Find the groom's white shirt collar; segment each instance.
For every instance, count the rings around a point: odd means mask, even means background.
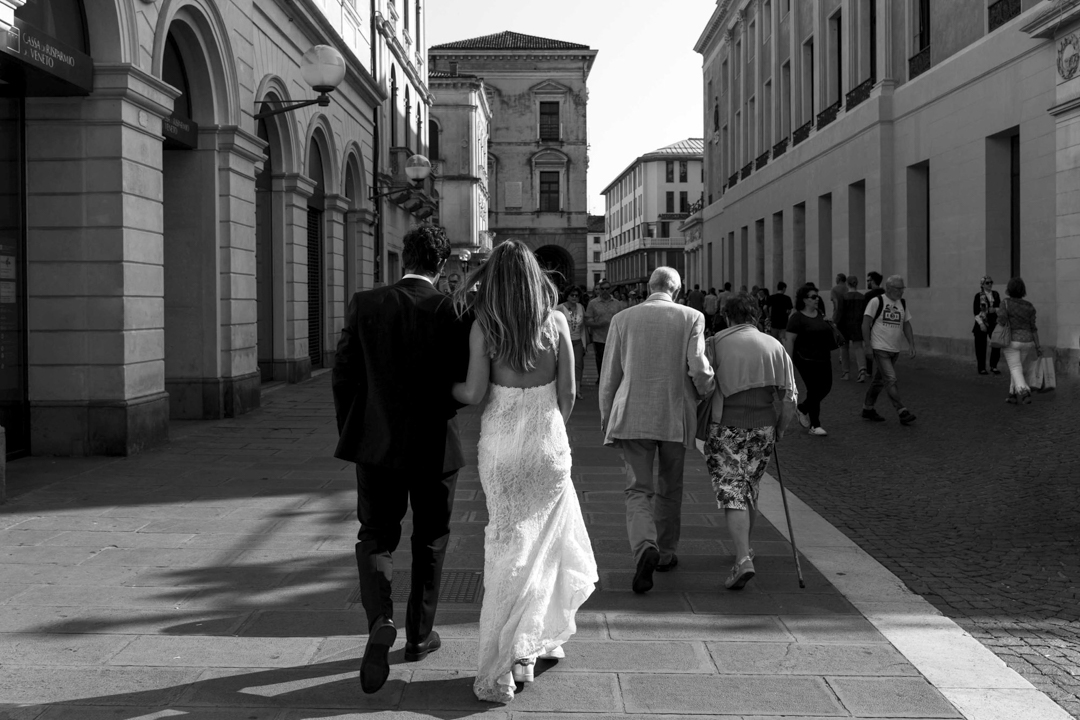
[[[429,277],[417,274],[405,274],[401,279],[420,279],[424,280],[428,282],[434,286],[434,281]]]

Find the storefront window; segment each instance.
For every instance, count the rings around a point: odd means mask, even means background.
[[[24,454],[29,450],[29,431],[26,375],[24,235],[24,185],[22,99],[0,98],[0,424],[5,428],[8,457]]]

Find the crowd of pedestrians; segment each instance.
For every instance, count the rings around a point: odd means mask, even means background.
[[[484,582],[474,694],[483,701],[510,703],[519,685],[533,682],[536,660],[565,658],[564,644],[576,633],[575,615],[598,583],[596,562],[573,482],[566,424],[581,393],[584,355],[589,344],[595,349],[603,443],[621,452],[626,466],[625,500],[627,536],[636,567],[630,587],[636,594],[652,590],[654,574],[678,567],[685,455],[696,446],[704,455],[718,509],[723,512],[735,553],[724,587],[740,591],[756,575],[751,537],[758,511],[759,485],[775,446],[796,418],[811,436],[825,437],[821,408],[833,385],[833,351],[839,349],[843,381],[858,367],[857,383],[871,377],[861,417],[883,422],[874,405],[883,389],[905,426],[916,418],[900,399],[896,368],[901,352],[916,354],[903,277],[867,273],[867,295],[858,292],[858,278],[839,275],[829,295],[831,308],[813,282],[797,287],[793,303],[782,281],[774,294],[763,288],[683,291],[678,271],[664,266],[652,271],[646,297],[623,296],[605,280],[591,297],[579,286],[558,291],[525,243],[509,239],[496,247],[487,262],[443,289],[438,286],[451,246],[440,227],[425,224],[405,235],[403,256],[408,272],[398,283],[353,295],[334,359],[333,390],[340,438],[335,456],[356,463],[359,530],[355,552],[368,633],[359,679],[364,692],[378,692],[389,676],[389,651],[397,637],[392,596],[393,560],[409,505],[413,514],[411,586],[404,621],[406,662],[418,662],[442,647],[435,621],[458,470],[466,463],[454,419],[461,406],[483,404],[477,465],[489,516],[484,538]],[[1029,367],[1042,352],[1032,306],[1022,279],[1012,278],[1002,301],[985,277],[973,305],[978,371],[985,373],[986,344],[992,336],[1010,366],[1010,403],[1030,403]],[[1007,343],[992,331],[1000,325],[1012,331]],[[800,397],[796,370],[806,389]]]

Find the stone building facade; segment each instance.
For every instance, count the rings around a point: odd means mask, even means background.
[[[603,259],[603,250],[607,242],[606,216],[602,215],[588,215],[587,255],[587,275],[586,290],[591,291],[605,276],[606,269]]]
[[[510,237],[525,241],[545,266],[554,271],[561,284],[586,284],[587,186],[587,80],[597,52],[583,45],[509,32],[442,44],[428,49],[431,71],[475,75],[483,79],[492,116],[487,169],[490,194],[489,221],[495,244]]]
[[[983,275],[992,275],[1000,291],[1011,276],[1022,276],[1038,312],[1041,341],[1056,350],[1061,370],[1076,372],[1080,326],[1080,251],[1075,232],[1077,172],[1073,165],[1076,76],[1077,3],[1027,0],[958,0],[946,4],[924,0],[721,0],[694,48],[703,56],[706,200],[697,217],[707,260],[695,276],[741,285],[813,282],[829,288],[836,272],[855,274],[862,281],[868,270],[905,276],[918,344],[925,350],[973,357],[971,302]]]
[[[463,280],[469,267],[481,261],[492,250],[488,222],[489,192],[487,166],[491,117],[483,80],[475,76],[436,71],[429,73],[429,81],[434,100],[429,128],[429,157],[433,164],[436,177],[435,188],[439,198],[439,222],[446,230],[455,250],[446,275],[457,273]]]
[[[642,155],[629,164],[603,191],[608,232],[608,240],[603,254],[608,280],[617,284],[646,284],[653,270],[659,266],[673,267],[683,274],[687,272],[686,238],[680,228],[701,199],[703,184],[703,170],[702,157],[704,142],[701,138],[689,138]]]
[[[0,256],[7,256],[0,323],[4,378],[0,399],[9,452],[43,454],[127,454],[167,439],[169,418],[209,418],[238,415],[258,406],[264,382],[304,380],[316,368],[330,366],[349,291],[392,278],[394,248],[409,223],[434,207],[428,187],[371,202],[371,195],[405,179],[397,155],[425,150],[429,107],[420,3],[379,0],[368,6],[340,0],[162,0],[150,4],[121,0],[0,0],[0,78]],[[256,121],[259,111],[317,95],[301,78],[301,55],[319,44],[334,46],[345,59],[345,78],[329,102]]]

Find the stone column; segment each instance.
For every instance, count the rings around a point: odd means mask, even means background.
[[[217,128],[219,197],[221,241],[221,366],[224,417],[233,417],[259,407],[261,381],[258,368],[257,347],[257,322],[255,210],[255,175],[264,158],[265,141],[235,126]]]
[[[344,324],[344,317],[347,306],[346,287],[345,277],[348,270],[345,265],[346,221],[346,214],[350,212],[352,203],[348,197],[341,195],[328,195],[324,198],[326,235],[324,249],[324,306],[323,343],[325,360],[324,367],[332,367],[338,336]]]
[[[1045,351],[1051,348],[1058,372],[1065,375],[1077,377],[1080,358],[1080,318],[1075,310],[1080,306],[1080,231],[1076,219],[1080,204],[1075,188],[1080,187],[1080,36],[1080,6],[1066,4],[1046,10],[1021,29],[1034,37],[1051,41],[1054,63],[1044,72],[1053,72],[1056,85],[1056,104],[1048,110],[1056,122],[1056,243],[1052,293],[1053,303],[1051,308],[1039,307],[1040,340]]]
[[[896,84],[896,70],[894,66],[894,60],[893,49],[894,37],[892,17],[892,0],[873,0],[876,4],[876,16],[877,54],[876,65],[877,81],[876,86],[881,88],[880,92],[891,92]]]
[[[350,272],[356,272],[355,287],[359,290],[365,290],[374,288],[374,225],[377,217],[372,210],[367,208],[349,211],[349,217],[351,221],[348,226],[353,229],[354,237],[349,238],[349,242],[355,242],[357,265],[355,269],[350,268]]]
[[[280,342],[280,352],[275,348],[275,366],[280,362],[284,364],[284,378],[291,383],[301,382],[311,376],[311,363],[307,352],[308,328],[307,303],[307,224],[308,202],[318,184],[314,181],[298,172],[273,176],[273,191],[282,193],[284,209],[284,251],[280,269],[284,284],[280,311],[275,301],[275,317],[283,317],[283,325],[279,324],[282,333],[275,333],[275,343]],[[275,278],[278,274],[277,262],[275,258]],[[274,377],[279,377],[276,367]]]
[[[176,90],[132,65],[96,65],[95,92],[87,98],[33,99],[27,100],[27,219],[29,395],[31,406],[31,441],[34,454],[78,455],[127,455],[168,439],[169,398],[164,387],[164,295],[162,201],[163,195],[161,118],[171,112]]]

